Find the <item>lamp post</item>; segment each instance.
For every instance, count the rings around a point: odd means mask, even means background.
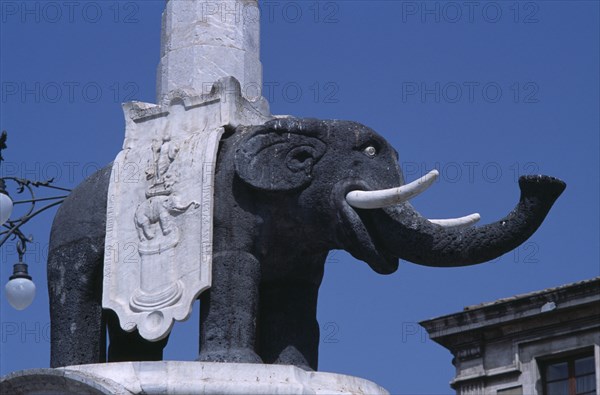
[[[18,263],[13,265],[13,273],[5,287],[6,296],[9,303],[17,310],[22,310],[28,307],[35,297],[35,286],[28,272],[28,267],[23,258],[27,249],[27,244],[33,241],[32,236],[27,237],[22,232],[20,228],[35,216],[52,207],[59,205],[68,195],[44,197],[36,197],[34,191],[38,188],[46,188],[70,193],[70,189],[63,188],[52,185],[53,179],[42,182],[14,177],[1,177],[0,182],[0,248],[9,240],[17,240]],[[29,199],[13,201],[7,191],[7,185],[8,181],[16,184],[16,194],[29,193]],[[21,204],[29,205],[25,213],[18,218],[11,219],[13,207]],[[0,136],[0,167],[3,160],[2,150],[6,148],[7,134],[4,130]],[[39,202],[44,202],[45,206],[39,207]]]

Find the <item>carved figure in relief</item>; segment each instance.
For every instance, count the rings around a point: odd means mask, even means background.
[[[152,144],[153,161],[146,172],[146,178],[150,183],[145,195],[147,199],[139,205],[135,214],[135,222],[140,242],[140,250],[151,250],[147,244],[157,236],[157,227],[159,227],[164,237],[171,235],[171,247],[176,245],[178,238],[177,226],[173,218],[187,211],[191,206],[198,207],[200,203],[193,201],[184,204],[174,191],[178,176],[174,171],[170,171],[171,166],[176,159],[180,149],[176,143],[172,142],[168,135],[159,140],[154,140]],[[162,242],[158,240],[155,244]]]
[[[162,142],[159,140],[154,140],[152,145],[153,159],[152,167],[146,171],[146,178],[154,183],[148,193],[150,194],[154,194],[153,190],[157,189],[160,185],[165,185],[165,190],[167,190],[169,186],[167,182],[170,175],[166,175],[172,163],[174,162],[179,151],[179,146],[171,141],[169,136],[162,137]],[[160,193],[158,190],[154,193]]]

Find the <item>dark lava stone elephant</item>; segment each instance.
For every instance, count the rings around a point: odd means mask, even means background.
[[[477,215],[451,220],[429,220],[421,216],[406,200],[426,188],[436,177],[435,171],[415,182],[405,185],[397,153],[381,136],[366,126],[350,121],[281,118],[259,125],[227,130],[220,144],[215,180],[213,285],[201,297],[200,361],[281,363],[317,370],[319,329],[316,317],[317,297],[328,252],[333,249],[344,249],[380,274],[394,273],[400,258],[421,265],[445,267],[471,265],[491,260],[517,247],[533,234],[566,186],[561,180],[546,176],[523,176],[519,181],[522,196],[513,211],[500,221],[479,227],[469,226],[478,219]],[[58,212],[52,228],[48,272],[51,313],[52,367],[109,361],[160,360],[167,339],[149,343],[135,331],[130,333],[120,330],[115,313],[101,309],[107,194],[111,169],[110,165],[85,180],[66,200]],[[106,326],[110,337],[110,345],[106,356]]]

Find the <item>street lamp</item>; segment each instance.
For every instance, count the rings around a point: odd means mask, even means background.
[[[52,207],[59,205],[68,195],[35,198],[34,188],[45,188],[69,192],[69,189],[58,187],[52,185],[53,179],[42,182],[14,177],[1,177],[0,182],[0,247],[8,241],[17,239],[17,249],[19,260],[13,267],[13,273],[5,287],[6,296],[9,303],[17,310],[23,310],[31,304],[35,296],[35,286],[28,272],[28,266],[23,260],[27,247],[27,243],[33,242],[32,236],[26,237],[19,228],[38,214]],[[17,184],[16,193],[20,194],[26,191],[30,195],[28,199],[13,201],[7,191],[7,180]],[[25,204],[30,205],[24,214],[16,219],[10,219],[14,205]],[[0,165],[4,159],[1,154],[6,147],[7,134],[4,130],[0,136]],[[38,202],[50,202],[41,208],[35,207]]]
[[[19,240],[17,243],[17,249],[19,257],[19,262],[13,266],[13,274],[5,286],[6,297],[10,305],[18,310],[22,310],[28,307],[32,302],[35,296],[35,292],[36,288],[31,277],[28,273],[28,265],[23,262],[23,256],[25,251],[24,246]]]

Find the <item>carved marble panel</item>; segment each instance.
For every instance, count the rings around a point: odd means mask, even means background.
[[[124,330],[131,331],[137,328],[144,338],[153,341],[166,337],[175,320],[185,320],[191,312],[192,304],[201,292],[211,286],[213,193],[214,187],[214,171],[219,141],[226,125],[261,123],[269,119],[267,106],[262,102],[250,103],[241,97],[239,83],[232,77],[217,82],[210,95],[198,96],[181,91],[174,92],[160,105],[141,103],[125,103],[126,133],[124,145],[113,164],[108,200],[103,292],[103,307],[115,311]]]

